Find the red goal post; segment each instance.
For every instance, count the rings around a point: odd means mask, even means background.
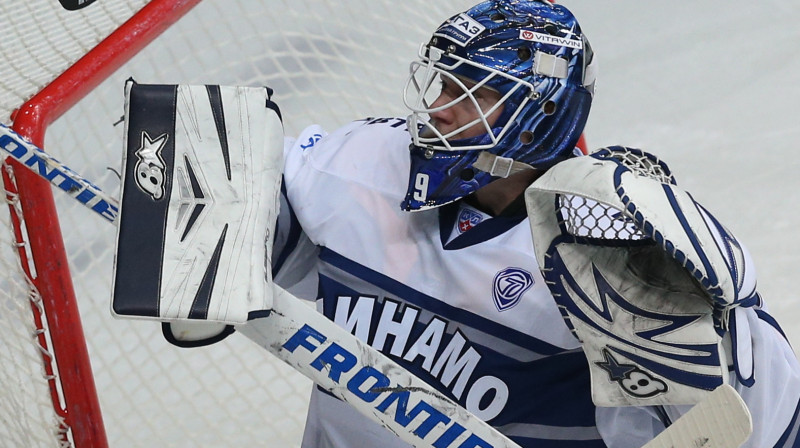
[[[10,214],[24,275],[30,280],[33,294],[42,306],[32,306],[34,324],[37,331],[36,343],[40,346],[52,404],[57,417],[56,438],[63,443],[73,442],[78,447],[104,447],[108,446],[90,363],[50,184],[10,159],[3,178],[6,191],[18,204],[9,201]],[[44,147],[45,132],[48,126],[201,0],[153,0],[19,108],[12,113],[13,130],[40,147]],[[28,259],[26,247],[32,256]]]
[[[311,123],[320,123],[331,128],[365,116],[405,114],[400,97],[408,63],[437,24],[474,1],[454,0],[446,2],[371,0],[282,0],[268,3],[248,0],[205,0],[174,26],[170,26],[201,0],[99,0],[80,11],[62,11],[56,0],[32,0],[0,4],[0,13],[8,24],[0,50],[0,120],[113,194],[119,190],[113,170],[118,169],[122,152],[121,126],[113,126],[122,113],[122,82],[131,75],[141,82],[269,85],[275,89],[289,136]],[[0,388],[0,437],[9,446],[249,446],[266,443],[271,446],[293,446],[299,442],[310,384],[240,336],[204,349],[180,350],[165,343],[156,324],[111,319],[109,310],[113,228],[91,214],[26,169],[9,160],[1,165],[7,206],[0,210]],[[164,30],[166,34],[135,56]]]

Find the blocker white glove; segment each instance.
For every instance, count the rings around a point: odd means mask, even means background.
[[[272,308],[271,273],[268,269],[276,218],[283,161],[283,134],[280,114],[268,88],[168,85],[144,85],[130,81],[126,84],[125,155],[124,179],[116,248],[112,312],[117,316],[148,318],[164,321],[189,320],[234,324],[246,322],[251,314]]]

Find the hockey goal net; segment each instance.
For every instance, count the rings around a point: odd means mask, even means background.
[[[78,11],[64,11],[56,0],[1,1],[0,14],[5,21],[0,52],[0,119],[112,195],[118,195],[122,148],[123,83],[129,76],[143,83],[250,85],[267,85],[275,89],[288,136],[315,122],[331,128],[365,116],[404,114],[399,98],[410,59],[438,22],[467,6],[471,1],[309,0],[99,0]],[[156,323],[112,319],[109,310],[114,228],[16,163],[2,163],[5,204],[0,210],[0,442],[8,447],[99,446],[299,446],[310,383],[242,337],[236,335],[208,348],[178,349],[165,342]]]

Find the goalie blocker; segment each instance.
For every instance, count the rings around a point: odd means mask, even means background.
[[[210,324],[191,327],[195,340],[216,337],[225,326],[246,322],[249,315],[272,308],[271,272],[259,260],[270,259],[277,210],[283,159],[283,135],[280,114],[268,88],[168,85],[142,85],[130,80],[126,83],[125,145],[124,172],[114,272],[112,313],[117,316],[147,318],[163,321],[202,321]]]

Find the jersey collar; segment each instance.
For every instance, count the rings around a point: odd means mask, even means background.
[[[498,216],[485,219],[470,229],[448,242],[451,236],[461,208],[461,200],[439,207],[439,216],[440,236],[442,247],[446,250],[455,250],[467,247],[486,241],[504,233],[524,220],[527,216],[524,206],[519,207],[517,203],[522,199],[522,195]]]

